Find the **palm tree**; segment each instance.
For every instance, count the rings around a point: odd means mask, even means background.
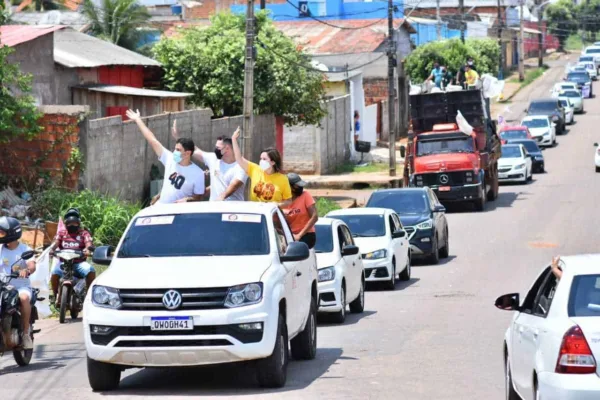
[[[84,0],[82,13],[90,20],[92,25],[91,30],[94,35],[108,41],[131,50],[135,50],[140,36],[140,32],[137,28],[144,27],[151,17],[145,8],[137,3],[137,0],[95,0],[96,4],[91,0]]]

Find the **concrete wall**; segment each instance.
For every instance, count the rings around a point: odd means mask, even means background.
[[[350,156],[350,149],[353,115],[351,104],[351,96],[347,95],[322,103],[328,113],[318,126],[311,125],[307,126],[300,126],[284,127],[283,149],[284,170],[307,174],[330,174],[335,172],[337,168],[349,160]]]
[[[86,162],[86,166],[83,176],[83,182],[85,187],[135,201],[147,198],[150,188],[150,172],[153,165],[159,167],[161,178],[164,168],[133,122],[123,122],[120,116],[92,120],[88,122],[86,130],[81,135],[81,146]],[[242,117],[213,119],[211,110],[192,110],[175,113],[168,113],[144,118],[147,125],[166,148],[173,149],[175,142],[170,132],[174,120],[176,120],[180,137],[191,137],[197,146],[206,151],[213,151],[217,136],[230,135],[242,124]],[[251,159],[257,162],[263,148],[275,145],[275,118],[271,115],[255,116],[255,128]]]

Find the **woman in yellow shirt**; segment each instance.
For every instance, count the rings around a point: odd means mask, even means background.
[[[282,159],[280,154],[277,149],[271,148],[266,149],[261,153],[259,165],[245,159],[242,155],[238,140],[240,133],[239,127],[234,133],[232,137],[233,148],[236,161],[247,174],[251,181],[250,194],[250,201],[265,202],[274,202],[278,203],[280,207],[286,207],[290,205],[292,200],[292,193],[287,175],[281,173],[282,167]]]
[[[466,82],[468,86],[474,86],[476,83],[477,79],[479,79],[479,74],[468,65],[466,65],[465,68],[465,74]]]

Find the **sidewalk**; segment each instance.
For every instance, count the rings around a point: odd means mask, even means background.
[[[307,182],[307,187],[311,189],[325,189],[350,190],[370,188],[400,187],[402,183],[402,177],[404,169],[402,158],[397,164],[395,177],[390,177],[388,171],[372,172],[368,172],[348,173],[336,175],[302,175],[302,179]]]

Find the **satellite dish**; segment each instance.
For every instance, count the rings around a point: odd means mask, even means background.
[[[61,21],[61,15],[60,11],[55,10],[47,12],[40,20],[39,23],[41,25],[60,25]]]

